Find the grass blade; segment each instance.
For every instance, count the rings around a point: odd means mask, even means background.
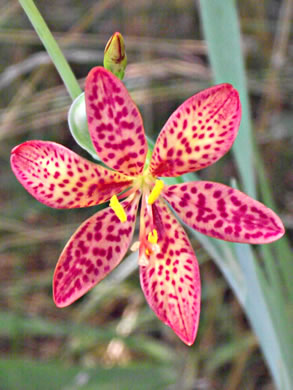
[[[216,83],[230,82],[239,92],[242,105],[242,120],[238,135],[232,149],[240,173],[242,178],[242,183],[246,193],[253,197],[256,197],[255,178],[253,167],[253,148],[251,136],[252,129],[244,66],[238,19],[234,0],[202,0],[200,3],[200,8],[203,25],[204,34],[207,42],[209,57],[214,77]]]

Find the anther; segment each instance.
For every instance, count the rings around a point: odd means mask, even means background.
[[[148,237],[148,241],[152,244],[157,244],[158,238],[157,230],[155,229],[154,228],[152,232],[149,232]]]
[[[110,200],[110,206],[113,210],[115,213],[115,214],[121,222],[126,222],[127,219],[125,211],[123,207],[120,203],[116,195],[113,195]]]
[[[160,194],[164,186],[164,182],[161,180],[156,180],[155,184],[148,198],[148,204],[152,204],[156,201]]]
[[[137,251],[140,247],[140,241],[135,241],[130,248],[131,251],[133,252]]]

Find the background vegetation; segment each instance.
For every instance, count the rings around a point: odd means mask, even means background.
[[[7,390],[140,389],[228,390],[245,389],[274,390],[274,385],[255,336],[242,309],[226,281],[208,254],[192,236],[192,240],[200,263],[203,288],[202,313],[198,337],[193,347],[188,348],[165,326],[160,323],[148,307],[141,291],[135,264],[130,257],[110,276],[83,298],[69,308],[59,309],[54,306],[51,295],[51,283],[54,267],[64,244],[79,224],[94,213],[94,209],[54,210],[38,203],[18,183],[9,167],[9,154],[14,145],[29,139],[54,140],[89,158],[74,141],[68,129],[67,114],[71,101],[56,71],[17,0],[0,0],[0,86],[1,90],[0,169],[0,390]],[[212,74],[197,1],[183,0],[138,1],[96,0],[77,1],[72,0],[37,0],[37,5],[83,86],[84,78],[91,67],[102,63],[104,45],[114,31],[121,31],[125,39],[129,63],[125,81],[142,112],[147,134],[154,138],[172,111],[186,98],[211,84]],[[290,26],[293,5],[291,0],[245,0],[238,3],[253,122],[254,137],[263,158],[267,179],[258,187],[263,198],[268,197],[267,184],[272,188],[277,207],[287,228],[287,237],[292,240],[293,190],[292,155],[293,138],[292,123],[293,70],[292,65],[293,48]],[[238,177],[235,163],[230,153],[216,164],[200,173],[201,178],[229,184],[232,177]],[[274,262],[276,268],[284,259],[275,253]],[[289,301],[285,312],[293,311]]]

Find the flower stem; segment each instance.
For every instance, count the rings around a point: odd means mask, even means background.
[[[79,95],[80,95],[82,91],[75,76],[74,75],[69,65],[60,48],[40,13],[35,4],[33,0],[19,0],[19,4],[20,3],[38,35],[41,40],[65,85],[67,89],[69,94],[73,100]]]

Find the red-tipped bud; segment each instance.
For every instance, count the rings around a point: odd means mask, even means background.
[[[125,48],[124,40],[122,36],[119,32],[115,32],[109,40],[105,48],[104,55],[104,67],[111,72],[120,79],[122,80],[124,76],[125,69],[127,64],[127,58]]]

